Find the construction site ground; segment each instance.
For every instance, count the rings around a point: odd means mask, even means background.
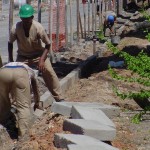
[[[129,84],[123,83],[119,81],[113,80],[109,74],[108,70],[103,68],[108,61],[109,56],[113,56],[111,52],[106,50],[103,55],[104,57],[103,61],[97,62],[97,64],[93,70],[94,73],[87,78],[80,79],[77,83],[66,92],[65,97],[65,101],[80,102],[98,102],[111,105],[114,105],[121,108],[121,112],[119,117],[112,118],[116,126],[117,132],[116,138],[111,143],[113,146],[118,148],[121,150],[146,150],[150,149],[150,128],[149,130],[150,123],[150,119],[148,115],[144,117],[145,119],[139,124],[135,124],[131,123],[131,118],[142,109],[136,104],[134,100],[130,99],[122,100],[115,95],[112,90],[112,84],[120,88],[124,91],[128,90],[128,89],[136,91],[139,87],[135,83]],[[12,149],[15,144],[15,149],[27,150],[53,150],[57,149],[53,143],[54,133],[65,133],[62,128],[63,122],[66,117],[56,114],[52,113],[48,107],[47,110],[42,117],[36,120],[36,121],[30,130],[29,135],[30,136],[26,136],[18,142],[17,142],[16,138],[12,139],[8,134],[1,135],[1,141],[6,142],[2,144],[4,149],[5,150]],[[86,57],[91,56],[93,47],[91,40],[84,48],[82,41],[80,46],[76,46],[75,51],[73,50],[64,54],[64,58],[68,59],[73,57],[78,58],[80,57],[77,54],[82,50],[83,56],[85,52]],[[139,44],[148,43],[148,40],[132,37],[126,37],[122,39],[118,47],[123,48],[127,44]],[[130,76],[130,71],[125,69],[118,69],[117,71],[123,75]],[[47,90],[42,81],[40,83],[41,94]],[[101,46],[97,43],[97,48]]]
[[[116,80],[112,79],[107,68],[109,61],[116,61],[120,60],[116,57],[106,48],[101,58],[98,59],[94,67],[89,69],[91,73],[88,77],[82,78],[69,89],[68,89],[64,95],[65,100],[68,102],[98,102],[115,106],[120,107],[121,111],[120,116],[112,118],[115,124],[117,133],[116,137],[110,144],[117,148],[121,150],[150,150],[150,118],[149,114],[145,115],[143,119],[139,124],[135,124],[131,122],[132,117],[143,109],[132,99],[127,99],[123,100],[118,97],[113,93],[112,86],[113,85],[120,88],[123,91],[129,91],[127,90],[138,91],[139,89],[139,85],[135,83],[126,83]],[[4,131],[0,136],[0,150],[9,150],[13,149],[20,150],[55,150],[60,149],[55,147],[54,142],[54,133],[70,133],[62,130],[63,122],[67,117],[62,115],[54,114],[51,110],[49,106],[46,112],[41,117],[36,120],[32,126],[29,131],[29,135],[25,135],[21,140],[17,141],[16,132],[16,127],[12,124],[11,120],[7,124],[9,128],[11,135]],[[60,55],[65,61],[68,61],[74,64],[74,62],[86,60],[89,56],[93,55],[93,41],[88,41],[80,40],[78,45],[73,46],[73,48],[65,52],[61,52]],[[131,36],[129,37],[124,37],[119,43],[118,47],[121,51],[126,45],[142,45],[150,43],[139,34],[136,34],[136,37]],[[116,69],[116,71],[125,76],[131,76],[131,72],[124,68]],[[39,85],[41,96],[47,89],[42,80],[39,76]],[[98,50],[104,45],[98,42],[96,44]],[[62,73],[56,70],[57,74],[61,77]]]

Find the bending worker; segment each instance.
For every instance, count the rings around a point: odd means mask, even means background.
[[[16,39],[17,41],[18,49],[17,62],[22,62],[28,65],[32,68],[32,67],[36,67],[36,69],[39,69],[42,73],[43,78],[46,84],[46,85],[56,101],[62,101],[61,92],[60,86],[58,78],[51,65],[50,61],[47,57],[47,55],[50,49],[50,41],[42,25],[38,22],[34,20],[33,19],[34,10],[32,6],[27,4],[23,5],[22,5],[20,9],[19,14],[21,21],[17,23],[12,28],[9,39],[8,43],[9,61],[13,63],[13,43]],[[42,41],[45,45],[45,47],[42,46]]]
[[[104,15],[104,29],[103,27],[104,31],[104,35],[105,35],[106,29],[109,28],[110,30],[110,34],[115,34],[114,24],[116,20],[116,16],[115,12],[111,11],[106,11]]]
[[[39,93],[37,86],[37,82],[36,81],[34,72],[31,68],[24,64],[19,62],[13,62],[7,64],[1,68],[0,69],[0,117],[1,121],[7,116],[7,112],[9,112],[5,109],[10,110],[11,106],[11,101],[9,95],[11,92],[13,95],[13,97],[16,103],[17,112],[18,118],[18,134],[19,136],[23,136],[28,130],[30,125],[31,117],[31,102],[30,85],[31,85],[34,96],[35,103],[34,107],[34,111],[36,108],[40,108],[39,106],[39,102],[40,98],[38,93]]]

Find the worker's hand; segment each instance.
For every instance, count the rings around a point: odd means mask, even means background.
[[[44,110],[43,107],[39,106],[39,103],[35,103],[34,106],[34,111],[37,109]]]
[[[45,63],[43,59],[40,59],[38,65],[38,69],[42,72],[46,71],[45,70]]]

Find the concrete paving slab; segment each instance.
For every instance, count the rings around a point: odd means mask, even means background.
[[[62,91],[63,95],[66,91],[67,90],[75,84],[73,83],[76,83],[79,79],[79,77],[85,74],[86,74],[87,70],[87,68],[89,65],[90,64],[94,62],[92,61],[95,61],[97,57],[97,55],[93,55],[89,57],[84,61],[85,62],[81,64],[75,69],[65,77],[61,80],[60,79],[60,84]]]
[[[45,108],[50,107],[48,106],[52,105],[53,101],[55,101],[55,100],[49,91],[46,91],[40,98],[40,102],[42,103],[42,107]]]
[[[31,110],[32,114],[36,116],[37,118],[42,116],[46,111],[44,108],[44,110],[36,109],[34,112],[33,106],[34,108],[34,103],[32,103],[31,106]]]
[[[63,124],[63,127],[64,131],[70,131],[72,133],[77,134],[81,134],[89,136],[97,139],[103,141],[110,141],[114,140],[114,139],[116,136],[116,129],[115,129],[112,127],[110,127],[106,125],[100,123],[96,121],[87,120],[81,119],[66,119]]]
[[[78,79],[79,81],[79,75],[80,69],[78,68],[76,69],[75,69],[64,78],[60,81],[60,85],[62,90],[62,94],[63,93],[67,92],[65,91],[69,89],[69,87],[72,87],[74,83],[76,83]]]
[[[72,144],[76,144],[80,146],[100,146],[106,148],[104,147],[109,147],[110,149],[108,150],[118,150],[105,143],[96,139],[85,135],[65,134],[58,134],[58,133],[54,135],[54,143],[57,148],[67,148],[67,145]]]
[[[99,109],[103,111],[109,118],[113,118],[114,117],[119,116],[120,112],[120,108],[109,105],[106,105],[102,103],[95,102],[89,103],[91,102],[64,102],[58,103],[60,102],[54,102],[51,107],[51,111],[52,111],[59,114],[66,116],[69,116],[70,117],[71,110],[72,106],[82,106],[88,108]]]
[[[107,145],[103,145],[99,146],[101,145],[97,146],[93,145],[87,145],[89,146],[85,145],[84,146],[82,145],[71,144],[67,145],[67,150],[120,150],[109,145],[105,146]]]
[[[47,110],[42,111],[44,110],[36,109],[33,114],[37,117],[41,117],[46,111]]]
[[[97,121],[102,124],[112,127],[116,128],[115,127],[115,124],[107,117],[103,111],[96,109],[87,108],[79,106],[73,106],[71,112],[71,117],[74,119],[81,119],[90,120]]]

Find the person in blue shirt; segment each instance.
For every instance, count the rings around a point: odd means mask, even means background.
[[[104,15],[104,29],[103,27],[104,31],[104,35],[105,35],[106,29],[109,28],[110,32],[110,34],[115,34],[114,24],[116,21],[116,14],[112,11],[107,11]]]

